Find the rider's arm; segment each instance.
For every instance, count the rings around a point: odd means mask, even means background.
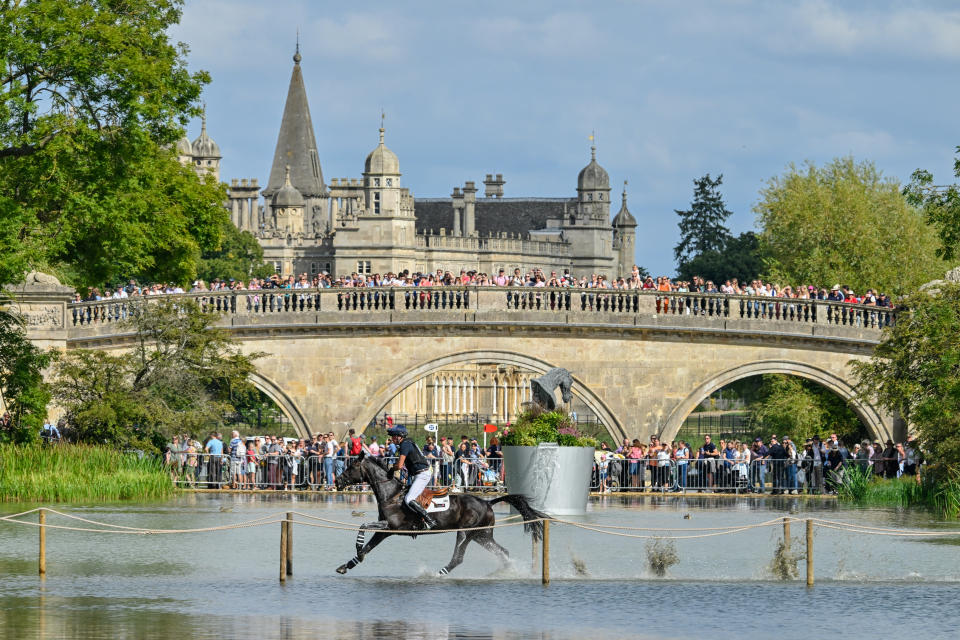
[[[400,454],[396,462],[391,469],[391,471],[398,471],[403,468],[405,462],[406,454]]]

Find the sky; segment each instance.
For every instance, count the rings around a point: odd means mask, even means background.
[[[638,221],[635,261],[657,275],[674,273],[673,248],[679,239],[675,209],[688,209],[696,177],[723,174],[721,190],[732,215],[727,224],[735,234],[755,227],[753,208],[766,181],[783,173],[791,163],[825,163],[841,155],[874,162],[885,175],[905,183],[917,167],[932,171],[938,184],[951,181],[954,150],[960,141],[955,123],[960,86],[956,80],[960,51],[960,5],[951,2],[701,1],[444,1],[346,3],[304,0],[187,0],[181,22],[170,35],[189,46],[189,68],[211,72],[212,82],[204,91],[209,133],[222,150],[221,179],[254,178],[267,182],[289,80],[298,28],[304,75],[324,178],[360,177],[366,155],[376,146],[382,110],[386,115],[386,141],[399,157],[404,184],[418,197],[443,197],[469,179],[480,184],[487,173],[503,173],[506,196],[573,197],[579,170],[589,162],[591,132],[596,133],[597,159],[610,175],[614,216],[626,179],[630,209]],[[199,134],[199,121],[187,129],[191,140]]]

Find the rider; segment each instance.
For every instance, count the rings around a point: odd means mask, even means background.
[[[397,445],[398,459],[391,469],[391,473],[398,471],[405,466],[412,481],[402,503],[406,508],[421,518],[425,529],[430,529],[437,526],[436,522],[416,500],[429,483],[431,475],[428,463],[414,441],[408,437],[408,433],[404,425],[396,425],[387,430],[388,435],[392,438],[393,443]]]

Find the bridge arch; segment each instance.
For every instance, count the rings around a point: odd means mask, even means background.
[[[677,405],[669,415],[661,435],[662,439],[669,441],[674,439],[687,417],[693,409],[717,390],[735,381],[752,376],[775,373],[797,376],[819,383],[839,396],[847,402],[873,436],[884,441],[894,436],[890,421],[873,406],[863,402],[858,398],[852,385],[841,377],[825,369],[805,363],[787,360],[764,360],[736,366],[713,376],[701,384]]]
[[[248,375],[250,382],[257,388],[267,395],[291,422],[300,436],[309,439],[311,435],[307,420],[301,410],[289,395],[276,383],[261,373],[254,371]]]
[[[494,361],[502,364],[525,367],[540,374],[545,373],[556,366],[538,358],[514,352],[497,350],[466,350],[434,358],[416,365],[393,378],[390,382],[373,392],[353,420],[352,427],[359,433],[366,428],[371,418],[379,413],[391,399],[418,380],[438,370],[458,364],[488,361]],[[574,375],[572,391],[604,425],[611,436],[618,440],[626,436],[624,427],[607,405],[601,398]]]

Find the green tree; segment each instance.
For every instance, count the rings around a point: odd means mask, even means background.
[[[680,240],[673,250],[678,264],[678,269],[683,270],[688,262],[699,256],[709,252],[722,253],[730,237],[730,232],[724,224],[732,213],[727,209],[719,190],[723,178],[722,174],[712,180],[709,173],[694,181],[694,197],[689,210],[674,210],[680,218],[678,223],[680,234]]]
[[[831,433],[837,433],[839,438],[848,444],[860,441],[867,433],[858,417],[841,398],[817,383],[794,376],[774,374],[762,375],[758,401],[750,407],[752,419],[765,434],[791,435],[796,440],[809,437],[818,436],[824,439]]]
[[[197,277],[209,282],[216,278],[232,278],[247,283],[251,277],[261,278],[269,277],[274,269],[263,261],[263,249],[250,232],[240,230],[227,219],[222,224],[222,239],[218,247],[209,249],[203,252],[198,270]]]
[[[24,330],[22,317],[7,308],[0,308],[0,397],[11,417],[10,429],[0,431],[0,442],[27,442],[37,439],[47,414],[47,406],[51,398],[50,387],[44,382],[43,371],[55,359],[55,352],[42,350],[29,341]]]
[[[680,265],[677,276],[681,280],[691,280],[694,275],[698,275],[707,280],[712,280],[718,287],[728,279],[737,278],[739,282],[744,283],[756,278],[761,274],[763,267],[762,259],[759,250],[758,238],[754,232],[748,231],[727,240],[724,247],[719,250],[706,250]]]
[[[253,370],[253,361],[261,354],[241,355],[226,331],[212,326],[218,316],[203,311],[194,303],[163,301],[143,301],[134,308],[126,325],[136,336],[136,345],[127,353],[114,355],[97,351],[75,350],[65,355],[55,371],[56,398],[65,409],[69,423],[83,441],[112,443],[122,446],[146,447],[160,444],[173,434],[185,431],[197,435],[209,430],[223,427],[228,417],[236,413],[231,397],[253,389],[247,377]]]
[[[928,452],[930,461],[940,469],[960,473],[960,284],[944,283],[934,293],[920,292],[905,298],[904,305],[909,311],[900,314],[895,325],[885,330],[881,341],[870,360],[851,363],[858,382],[858,391],[864,400],[876,403],[892,413],[898,413],[916,430],[922,447]]]
[[[940,244],[937,250],[937,255],[948,261],[956,258],[960,249],[960,188],[957,184],[939,186],[934,184],[932,174],[926,170],[918,169],[912,174],[910,183],[904,188],[903,192],[909,202],[914,206],[921,207],[925,214],[927,222],[936,229]],[[960,158],[954,160],[954,177],[960,178]],[[956,150],[960,155],[960,146]]]
[[[908,204],[895,180],[884,178],[872,162],[855,162],[852,157],[843,157],[820,167],[808,163],[801,169],[791,164],[783,175],[771,179],[760,193],[761,200],[755,207],[760,233],[760,243],[767,276],[784,284],[828,286],[835,283],[847,284],[860,293],[870,287],[896,296],[905,293],[943,273],[944,265],[936,254],[937,240],[933,229],[926,225],[922,213]]]
[[[169,42],[166,31],[179,20],[183,0],[0,0],[0,199],[0,283],[16,282],[30,269],[57,271],[77,286],[99,284],[126,275],[185,282],[194,276],[202,249],[218,245],[225,212],[225,188],[180,166],[170,149],[190,117],[197,115],[200,92],[209,79],[205,72],[190,73],[186,66],[186,46]]]

